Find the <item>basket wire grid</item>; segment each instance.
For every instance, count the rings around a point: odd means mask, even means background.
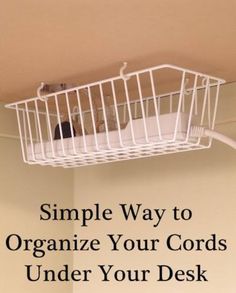
[[[214,131],[220,85],[226,81],[215,77],[172,65],[161,65],[130,73],[124,74],[124,66],[118,76],[88,84],[67,89],[52,93],[42,94],[39,90],[37,97],[9,104],[6,106],[15,110],[18,124],[23,160],[29,164],[35,164],[57,166],[68,168],[160,155],[207,148],[211,146],[212,139],[208,137],[194,137],[191,132],[192,125],[203,126]],[[67,134],[65,134],[65,126],[67,126]]]

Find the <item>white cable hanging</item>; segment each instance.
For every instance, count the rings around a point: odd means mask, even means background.
[[[192,126],[191,131],[191,136],[200,138],[203,137],[209,137],[219,141],[235,149],[236,149],[236,140],[234,140],[216,131],[212,130],[199,126]]]
[[[219,88],[225,81],[219,78],[177,66],[166,64],[144,69],[139,71],[125,73],[128,63],[124,61],[118,76],[79,86],[74,86],[62,83],[53,85],[41,83],[38,89],[36,97],[6,105],[7,108],[14,109],[16,113],[23,159],[25,163],[55,166],[59,166],[67,168],[98,164],[195,150],[209,148],[212,142],[212,138],[219,140],[235,148],[236,141],[214,131],[219,94]],[[165,90],[169,81],[171,91]]]

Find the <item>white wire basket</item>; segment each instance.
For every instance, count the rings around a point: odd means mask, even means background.
[[[42,95],[39,90],[37,97],[9,104],[5,107],[16,110],[23,160],[29,164],[35,164],[67,167],[76,167],[160,155],[207,148],[211,146],[212,138],[194,133],[193,126],[198,126],[214,130],[220,85],[226,81],[215,77],[172,65],[161,65],[130,73],[124,74],[125,65],[121,70],[119,76],[76,87]]]

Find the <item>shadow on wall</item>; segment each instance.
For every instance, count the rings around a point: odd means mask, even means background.
[[[87,173],[89,176],[94,177],[96,181],[107,181],[114,182],[121,181],[129,176],[129,180],[142,180],[146,178],[158,179],[163,178],[164,179],[174,177],[180,177],[202,173],[203,176],[205,172],[209,177],[209,172],[218,170],[223,173],[225,169],[232,169],[236,173],[236,160],[235,151],[229,147],[214,141],[213,146],[209,149],[179,153],[175,154],[164,155],[134,160],[125,161],[101,165],[95,167],[93,166],[85,167],[77,169],[78,174],[81,172]]]

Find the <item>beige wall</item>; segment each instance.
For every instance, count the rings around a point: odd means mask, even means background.
[[[16,233],[26,238],[67,238],[71,236],[72,230],[72,224],[62,223],[43,222],[39,220],[39,208],[42,203],[56,203],[60,206],[73,207],[73,202],[72,191],[73,187],[71,170],[56,169],[49,167],[30,166],[23,164],[21,157],[19,140],[1,137],[0,140],[0,180],[1,184],[0,193],[0,236],[1,240],[0,249],[0,292],[10,293],[15,292],[32,292],[30,293],[49,292],[66,293],[71,291],[71,284],[58,283],[53,285],[39,282],[35,283],[26,282],[26,274],[24,265],[33,264],[42,264],[51,268],[61,267],[62,263],[72,264],[72,255],[68,253],[58,255],[54,253],[48,254],[42,259],[34,259],[30,253],[24,252],[10,252],[5,247],[5,240],[8,235]],[[0,132],[9,135],[16,135],[17,133],[14,128],[15,124],[11,124],[14,120],[11,116],[11,111],[8,111],[9,117],[2,109],[0,114],[1,120]]]
[[[94,269],[94,274],[90,283],[74,283],[74,293],[80,292],[84,293],[95,292],[123,292],[155,292],[170,293],[174,292],[189,293],[201,292],[208,293],[224,292],[235,293],[235,267],[236,253],[235,246],[236,238],[235,234],[236,176],[236,160],[235,151],[215,141],[211,149],[116,163],[91,167],[74,169],[74,206],[79,207],[89,207],[96,203],[100,203],[103,208],[111,208],[114,212],[114,220],[110,222],[93,223],[87,228],[80,228],[78,224],[74,226],[74,231],[84,237],[102,239],[102,251],[95,253],[74,253],[74,268],[85,267]],[[210,237],[210,234],[216,233],[219,238],[226,238],[228,243],[228,250],[224,252],[184,252],[178,253],[168,251],[163,244],[158,252],[110,252],[110,243],[104,235],[121,233],[130,238],[158,238],[163,239],[170,234],[179,233],[184,237],[193,239]],[[179,283],[171,281],[164,283],[156,282],[154,273],[148,283],[115,282],[105,283],[101,282],[101,274],[97,268],[97,264],[113,264],[119,268],[138,268],[142,269],[149,268],[155,272],[155,264],[167,264],[176,269],[191,269],[194,264],[201,264],[208,272],[209,283]],[[158,228],[153,228],[150,223],[139,221],[126,223],[120,215],[119,203],[141,203],[147,208],[165,208],[169,210],[176,206],[180,208],[190,208],[193,212],[193,218],[188,222],[173,222],[168,214]],[[221,92],[217,123],[217,129],[236,138],[236,123],[232,122],[236,117],[236,83],[224,86]]]
[[[150,268],[155,269],[155,264],[169,264],[176,268],[191,268],[192,265],[201,263],[209,272],[209,284],[177,284],[173,282],[159,283],[152,281],[146,284],[118,283],[103,284],[100,280],[101,274],[95,273],[93,280],[90,284],[74,284],[75,292],[118,292],[122,291],[129,292],[157,292],[170,293],[174,292],[189,293],[196,293],[200,290],[205,293],[226,292],[235,293],[235,282],[234,278],[236,253],[235,252],[235,227],[236,161],[235,152],[216,143],[212,149],[204,151],[192,152],[120,163],[95,167],[91,167],[75,170],[75,207],[88,207],[97,202],[104,207],[111,207],[114,211],[114,220],[109,223],[92,224],[86,230],[75,226],[75,233],[92,238],[100,237],[104,244],[101,252],[91,254],[87,253],[80,254],[76,253],[74,257],[74,266],[78,267],[82,264],[95,270],[97,264],[113,264],[122,268]],[[168,234],[179,233],[188,238],[207,238],[210,234],[215,233],[228,240],[229,247],[227,252],[204,253],[194,252],[170,253],[163,247],[157,252],[150,253],[116,252],[109,252],[110,246],[104,235],[108,233],[122,233],[129,238],[165,238]],[[191,221],[178,223],[173,222],[167,217],[158,228],[153,228],[150,224],[140,221],[127,223],[121,219],[118,207],[118,203],[141,203],[147,208],[162,208],[171,209],[176,206],[183,208],[190,208],[193,212],[193,217]]]
[[[76,252],[73,256],[69,253],[51,254],[43,259],[42,263],[51,267],[60,267],[63,263],[74,264],[74,268],[90,268],[95,270],[91,283],[74,283],[74,292],[86,293],[91,292],[134,292],[193,293],[201,291],[205,293],[225,292],[235,293],[234,268],[236,258],[234,225],[235,221],[236,165],[235,151],[215,141],[212,149],[103,165],[67,170],[45,167],[25,165],[21,162],[19,140],[1,137],[0,142],[0,176],[1,180],[0,211],[1,246],[0,251],[1,264],[0,279],[0,292],[10,293],[15,292],[72,292],[72,284],[47,284],[43,283],[31,284],[25,281],[23,265],[32,262],[32,257],[27,253],[10,253],[4,246],[4,238],[10,233],[16,232],[27,237],[69,237],[73,231],[73,225],[67,222],[58,224],[39,221],[39,207],[42,202],[55,202],[64,207],[89,208],[95,203],[100,203],[102,207],[114,209],[114,221],[93,223],[87,228],[81,228],[78,223],[74,223],[74,230],[80,237],[99,238],[102,242],[102,250],[98,252]],[[150,253],[134,252],[109,252],[109,243],[105,237],[106,233],[122,233],[129,238],[163,238],[172,233],[181,233],[184,237],[197,238],[206,238],[214,232],[221,238],[226,238],[228,242],[228,250],[224,252],[205,253],[191,252],[171,253],[162,246],[159,251]],[[151,268],[154,272],[156,264],[169,264],[176,268],[187,268],[200,262],[208,271],[209,283],[178,283],[172,282],[158,283],[153,276],[148,283],[100,283],[101,276],[96,270],[97,264],[113,264],[121,268]],[[153,228],[151,224],[141,221],[126,223],[119,214],[118,203],[141,203],[147,208],[162,208],[171,209],[175,206],[193,209],[192,221],[175,223],[167,216],[158,228]],[[224,123],[217,125],[217,129],[236,138],[236,123],[225,120],[235,120],[236,92],[236,84],[224,86],[221,96],[217,121]],[[0,133],[16,136],[13,113],[1,110],[0,121]]]

